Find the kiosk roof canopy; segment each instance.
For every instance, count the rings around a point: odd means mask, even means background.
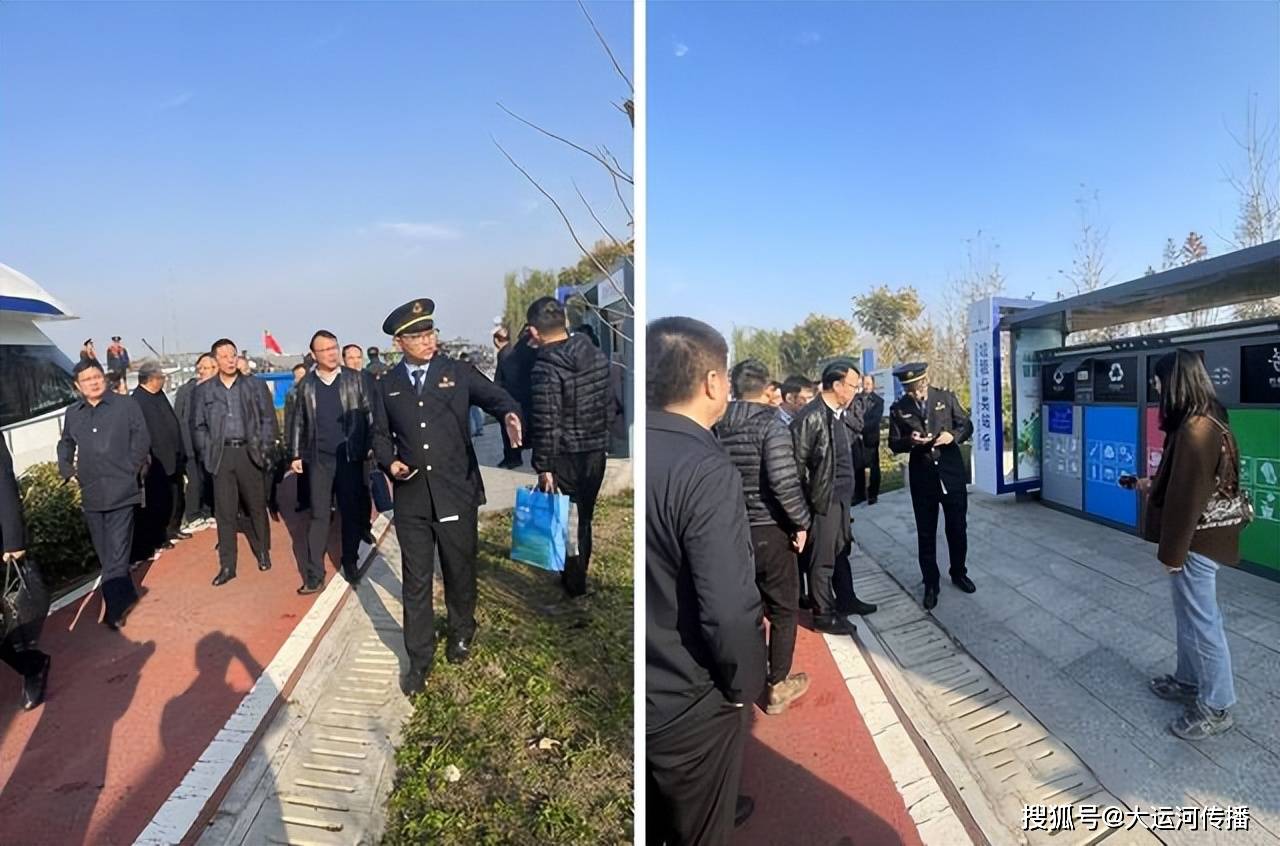
[[[1108,287],[1007,316],[1000,322],[1003,329],[1043,327],[1057,329],[1065,333],[1079,332],[1228,305],[1280,295],[1280,240],[1266,243]]]

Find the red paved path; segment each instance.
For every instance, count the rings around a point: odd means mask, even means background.
[[[808,693],[781,716],[766,716],[757,708],[753,713],[752,733],[745,751],[742,792],[756,800],[756,811],[738,832],[733,846],[764,844],[815,846],[892,846],[921,843],[916,829],[821,635],[803,628],[798,633],[793,672],[806,672],[812,681]]]
[[[290,496],[284,522],[272,523],[272,571],[258,572],[244,536],[240,536],[237,580],[215,589],[209,583],[217,571],[216,530],[202,531],[135,575],[146,591],[123,631],[114,632],[99,623],[102,607],[97,593],[53,615],[46,624],[41,647],[53,657],[47,702],[32,713],[20,711],[20,682],[6,669],[0,677],[0,837],[3,843],[111,846],[131,844],[209,744],[315,599],[295,595],[300,583],[290,537],[304,530],[303,515],[294,515]]]

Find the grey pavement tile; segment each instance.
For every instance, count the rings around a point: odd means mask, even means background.
[[[1154,662],[1174,655],[1176,651],[1175,642],[1153,632],[1149,626],[1137,623],[1107,609],[1096,609],[1080,617],[1075,627],[1126,660],[1139,670]]]
[[[1020,637],[1033,649],[1046,657],[1057,667],[1064,667],[1091,651],[1097,646],[1098,642],[1070,628],[1044,611],[1005,620],[1005,626]]]
[[[1037,606],[1065,623],[1073,623],[1082,617],[1096,610],[1096,605],[1069,585],[1049,575],[1042,575],[1017,587],[1017,593],[1033,602]]]
[[[1235,683],[1238,701],[1232,712],[1236,722],[1236,730],[1247,735],[1258,744],[1275,754],[1280,756],[1280,691],[1263,688],[1246,679],[1237,676]]]
[[[1232,663],[1233,671],[1238,678],[1243,678],[1269,691],[1280,691],[1280,652],[1228,631],[1227,637]]]

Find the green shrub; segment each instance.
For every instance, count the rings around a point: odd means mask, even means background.
[[[30,468],[19,480],[28,536],[27,545],[28,554],[40,564],[44,578],[51,592],[55,593],[97,569],[98,564],[81,508],[80,488],[74,483],[63,484],[56,463],[43,463]]]

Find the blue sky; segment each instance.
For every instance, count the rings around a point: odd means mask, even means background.
[[[349,342],[384,344],[380,323],[393,307],[416,296],[434,296],[442,333],[485,340],[501,307],[504,272],[576,263],[577,251],[554,210],[501,155],[490,139],[495,135],[568,209],[587,239],[602,237],[572,189],[574,180],[609,225],[623,233],[626,221],[606,174],[587,158],[529,130],[498,111],[496,101],[588,147],[605,144],[629,167],[633,145],[626,119],[613,105],[628,94],[575,3],[7,3],[0,6],[0,183],[0,260],[33,277],[84,318],[49,330],[64,348],[122,333],[136,357],[144,352],[139,338],[192,351],[225,334],[260,352],[261,331],[268,327],[288,350],[303,349],[313,330],[324,325]],[[632,54],[632,7],[625,3],[596,2],[590,11],[629,74]]]
[[[1280,121],[1280,3],[733,3],[648,5],[648,315],[692,314],[728,331],[733,324],[788,328],[813,311],[849,317],[849,297],[877,284],[913,284],[932,302],[965,267],[966,241],[981,230],[1009,278],[1009,295],[1052,299],[1071,263],[1082,183],[1099,193],[1101,222],[1109,226],[1109,267],[1122,282],[1159,263],[1164,242],[1196,230],[1205,236],[1211,255],[1226,251],[1238,202],[1221,169],[1241,160],[1225,126],[1242,132],[1251,90],[1256,94],[1261,123]]]

